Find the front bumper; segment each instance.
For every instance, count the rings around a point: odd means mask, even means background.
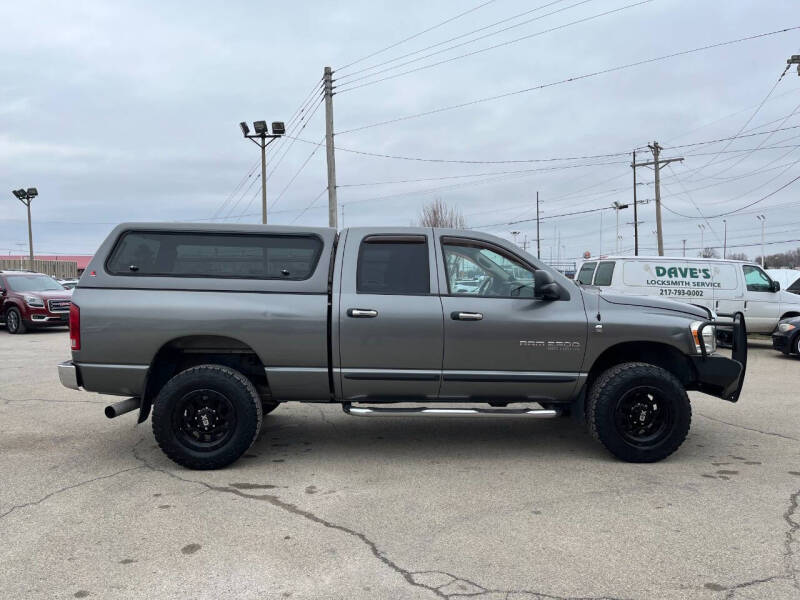
[[[784,333],[777,332],[772,335],[772,344],[774,349],[785,353],[789,353],[791,349],[791,335]]]
[[[78,370],[72,361],[67,361],[58,365],[58,372],[60,381],[62,385],[68,388],[77,390],[80,389]]]
[[[703,327],[713,325],[720,329],[730,329],[732,333],[732,349],[731,358],[708,354],[703,345],[701,355],[690,357],[695,369],[696,379],[692,388],[731,402],[737,402],[744,383],[747,361],[747,333],[744,319],[739,313],[737,315],[718,315],[732,319],[730,323],[723,323],[711,321],[704,322],[699,329],[701,333]]]

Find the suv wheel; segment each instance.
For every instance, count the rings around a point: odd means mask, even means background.
[[[591,434],[598,440],[616,457],[629,462],[656,462],[670,455],[682,444],[688,433],[691,420],[691,407],[688,396],[680,381],[665,369],[645,363],[624,363],[610,368],[597,379],[589,392],[588,421]]]
[[[5,319],[7,331],[12,334],[22,334],[26,332],[27,328],[18,309],[14,307],[7,309]]]
[[[214,469],[226,466],[234,462],[252,445],[259,433],[263,415],[260,397],[252,383],[241,373],[231,368],[219,365],[208,364],[194,367],[181,372],[168,381],[159,393],[154,403],[152,423],[154,435],[160,447],[168,457],[180,465],[193,469]]]

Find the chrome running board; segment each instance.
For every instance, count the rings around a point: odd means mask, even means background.
[[[515,417],[554,418],[560,416],[561,411],[552,409],[537,408],[438,408],[420,407],[402,408],[384,407],[354,406],[350,403],[344,403],[342,406],[345,413],[352,416],[371,417],[498,417]]]

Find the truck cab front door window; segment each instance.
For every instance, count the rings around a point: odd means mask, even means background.
[[[449,294],[485,297],[497,297],[514,298],[525,297],[530,298],[534,297],[533,270],[515,258],[479,243],[467,240],[463,241],[448,240],[443,242],[443,247],[448,283]]]

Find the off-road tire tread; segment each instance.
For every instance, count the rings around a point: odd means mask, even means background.
[[[154,403],[153,408],[152,427],[154,436],[161,450],[173,461],[188,468],[198,470],[210,470],[222,468],[234,462],[252,446],[259,434],[263,420],[263,414],[260,396],[251,381],[241,373],[229,367],[215,364],[206,364],[189,368],[177,374],[164,385]],[[247,421],[251,419],[255,421],[255,426],[249,439],[237,439],[236,435],[227,444],[224,451],[212,457],[200,458],[181,452],[181,447],[169,437],[164,437],[159,427],[162,419],[166,419],[168,428],[171,420],[168,409],[172,405],[162,400],[167,398],[174,388],[183,383],[185,378],[209,373],[224,376],[242,388],[249,396],[251,401],[248,408],[252,409],[252,414],[237,414],[237,420]]]
[[[607,450],[618,458],[630,462],[656,462],[667,457],[676,451],[682,444],[688,434],[692,418],[691,405],[688,396],[681,382],[671,373],[665,369],[648,363],[638,362],[628,362],[613,366],[600,375],[589,391],[587,402],[587,422],[589,430],[593,438],[603,444]],[[609,440],[605,439],[598,427],[598,405],[615,400],[609,397],[609,387],[621,377],[654,377],[666,379],[679,390],[688,412],[686,428],[682,431],[677,431],[658,451],[645,455],[642,451],[631,448],[629,453],[621,453],[610,445]]]

